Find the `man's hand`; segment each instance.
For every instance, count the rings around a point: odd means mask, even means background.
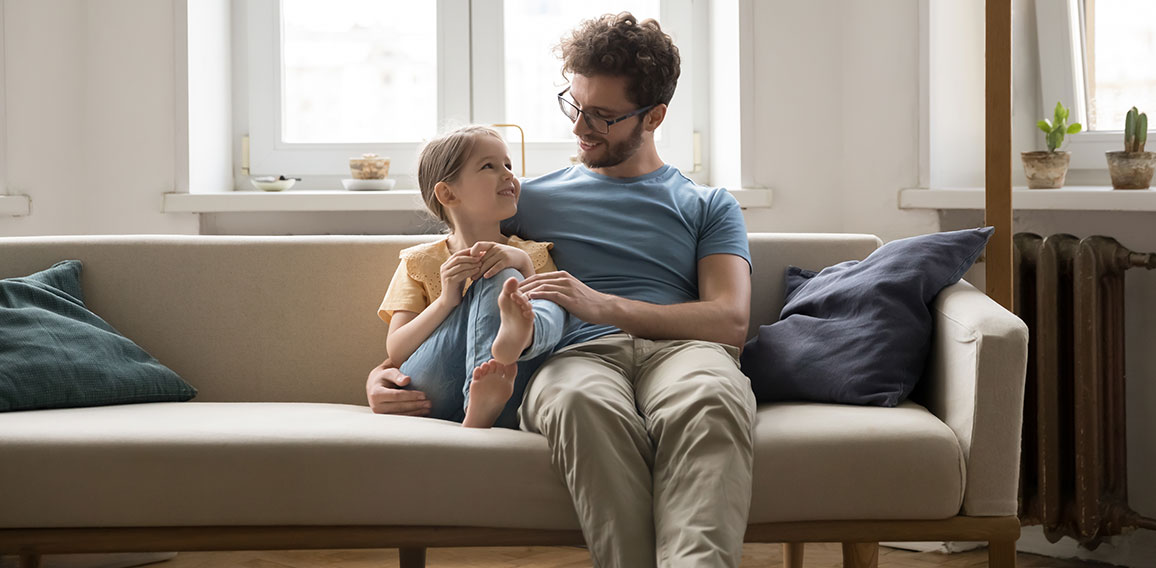
[[[541,299],[553,301],[572,315],[588,323],[609,323],[605,315],[607,309],[617,297],[595,291],[564,270],[533,275],[520,283],[520,290],[531,299]]]
[[[387,360],[372,370],[368,376],[366,388],[368,403],[374,413],[414,416],[428,416],[431,404],[424,392],[413,390],[400,390],[410,383],[410,378],[402,373]]]
[[[635,336],[650,339],[696,339],[742,347],[746,340],[750,307],[750,264],[740,256],[720,253],[706,256],[698,261],[699,300],[667,305],[655,304],[597,292],[564,271],[538,274],[522,281],[520,289],[532,299],[545,299],[554,301],[574,316],[588,323],[610,325]]]

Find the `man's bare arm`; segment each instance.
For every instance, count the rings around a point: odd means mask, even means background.
[[[699,339],[742,347],[746,340],[750,306],[750,269],[746,259],[726,253],[706,256],[698,262],[700,300],[681,304],[661,305],[632,300],[595,291],[564,271],[536,275],[523,281],[521,289],[532,299],[540,298],[554,301],[575,316],[587,322],[612,325],[628,333],[651,339]]]

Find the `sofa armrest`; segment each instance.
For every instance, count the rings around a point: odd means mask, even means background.
[[[967,282],[962,281],[943,290],[934,302],[932,311],[935,325],[930,359],[919,397],[929,410],[950,427],[958,437],[966,466],[965,490],[961,514],[972,516],[1016,515],[1024,389],[1028,351],[1028,330],[1023,321]]]

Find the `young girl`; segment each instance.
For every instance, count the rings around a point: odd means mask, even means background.
[[[412,378],[409,387],[424,391],[433,405],[429,416],[462,422],[465,427],[517,426],[516,412],[529,377],[559,341],[568,315],[552,301],[530,300],[518,290],[518,282],[532,274],[557,270],[547,251],[554,245],[502,235],[499,222],[515,215],[521,184],[512,172],[505,142],[495,130],[480,126],[467,126],[427,143],[419,159],[418,181],[422,196],[431,213],[449,225],[447,238],[405,249],[378,313],[389,325],[387,348],[390,359],[400,365],[400,371]]]

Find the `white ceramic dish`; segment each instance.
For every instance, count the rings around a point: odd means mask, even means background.
[[[290,179],[280,180],[276,179],[272,180],[263,180],[259,181],[255,178],[251,178],[250,181],[255,188],[267,191],[282,191],[290,188],[296,183],[296,179]]]
[[[342,179],[342,183],[345,189],[351,191],[388,190],[392,189],[397,181],[393,179]]]

